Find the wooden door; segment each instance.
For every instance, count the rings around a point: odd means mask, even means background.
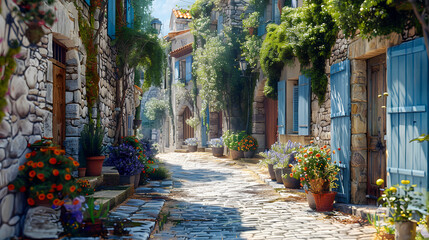
[[[350,190],[351,186],[350,179],[350,168],[351,146],[351,122],[350,115],[351,109],[350,86],[350,61],[347,60],[342,62],[332,65],[330,70],[331,90],[331,148],[336,149],[341,148],[341,151],[337,151],[337,153],[332,155],[332,159],[340,168],[340,172],[338,176],[338,188],[334,190],[337,191],[336,200],[339,202],[350,203]]]
[[[53,114],[52,128],[53,132],[53,139],[54,143],[62,147],[64,142],[65,136],[65,76],[66,71],[64,67],[60,62],[55,61],[53,65]]]
[[[409,141],[412,139],[429,132],[429,113],[428,109],[429,103],[429,73],[429,63],[423,38],[419,38],[412,41],[406,42],[388,49],[387,56],[387,87],[388,91],[387,104],[387,148],[388,152],[387,157],[387,178],[388,186],[394,185],[399,183],[405,179],[410,180],[411,184],[417,184],[416,192],[425,192],[428,188],[428,174],[429,146],[428,142],[417,143]]]
[[[386,180],[386,156],[385,152],[386,148],[386,143],[385,139],[386,131],[386,113],[385,109],[386,103],[386,98],[383,94],[387,92],[386,77],[386,55],[382,53],[382,55],[372,58],[367,61],[368,77],[368,128],[367,132],[368,154],[368,168],[367,191],[367,196],[368,194],[370,204],[376,204],[378,199],[381,195],[379,188],[376,184],[377,179],[381,179]]]
[[[192,114],[189,108],[187,107],[186,107],[183,114],[183,139],[186,140],[188,138],[193,138],[194,136],[194,128],[193,128],[186,123],[186,120],[192,117]]]
[[[268,149],[277,141],[277,128],[278,104],[277,100],[269,99],[271,98],[266,98],[264,102],[265,116],[265,140],[266,144],[265,148]]]

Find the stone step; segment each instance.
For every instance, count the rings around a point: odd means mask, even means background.
[[[123,202],[134,193],[134,189],[133,185],[124,185],[122,186],[104,186],[94,193],[93,196],[97,199],[96,202],[99,203],[103,204],[103,209],[106,209],[108,205],[110,210],[111,209],[112,209]]]
[[[259,160],[263,160],[260,158],[241,158],[240,161],[243,162],[253,164],[257,164],[261,161]]]
[[[103,181],[102,185],[105,186],[118,186],[119,184],[119,174],[117,170],[113,167],[109,166],[103,166],[102,174],[103,176]]]
[[[186,153],[189,151],[186,149],[175,149],[174,152],[181,153]]]

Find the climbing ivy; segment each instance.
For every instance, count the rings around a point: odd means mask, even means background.
[[[0,55],[0,121],[2,120],[5,115],[5,109],[7,105],[7,102],[5,97],[8,93],[8,89],[10,77],[11,77],[15,70],[16,64],[15,60],[15,56],[20,52],[20,48],[17,43],[16,43],[14,48],[9,48],[7,52]],[[0,38],[0,44],[1,42],[2,38],[1,40]]]
[[[301,8],[296,8],[284,7],[282,14],[282,23],[277,26],[272,24],[268,26],[267,32],[267,36],[263,43],[260,54],[261,56],[261,66],[264,72],[268,77],[264,91],[265,95],[271,98],[277,98],[277,84],[284,64],[293,61],[294,56],[298,58],[303,72],[311,77],[312,86],[312,90],[318,98],[319,104],[324,102],[328,79],[325,73],[326,61],[331,55],[331,48],[333,47],[338,32],[338,28],[324,4],[324,0],[306,0]]]

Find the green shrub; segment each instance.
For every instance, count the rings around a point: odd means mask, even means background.
[[[164,166],[162,166],[160,165],[159,167],[148,173],[150,181],[151,180],[163,180],[169,178],[170,176],[169,170]]]

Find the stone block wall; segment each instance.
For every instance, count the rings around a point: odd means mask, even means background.
[[[78,154],[78,143],[82,124],[88,121],[88,108],[86,100],[86,83],[85,74],[86,52],[79,37],[78,18],[78,11],[75,4],[83,10],[83,15],[88,17],[88,7],[84,1],[55,1],[57,23],[53,26],[50,33],[42,38],[36,49],[32,50],[22,46],[20,55],[16,59],[17,67],[14,74],[9,81],[9,93],[6,98],[8,105],[5,110],[6,115],[0,123],[0,239],[4,239],[21,233],[24,216],[27,205],[23,194],[8,191],[7,185],[16,178],[19,165],[26,163],[25,155],[29,150],[26,145],[44,137],[53,137],[52,127],[53,119],[53,83],[52,62],[48,59],[53,56],[52,41],[55,39],[67,48],[66,57],[66,128],[65,148],[67,154],[76,158]],[[101,33],[97,41],[99,45],[98,66],[100,77],[99,109],[102,123],[106,130],[105,143],[112,143],[116,126],[116,118],[114,110],[116,103],[116,78],[113,69],[115,65],[115,51],[107,34],[107,25],[106,20],[101,24],[94,24],[102,27]],[[126,114],[134,115],[133,84],[133,74],[130,74],[129,85],[131,90],[127,92],[128,108],[130,109]],[[0,29],[7,29],[5,21],[8,11],[4,2],[8,1],[9,6],[14,5],[12,0],[1,1]],[[2,41],[0,45],[0,55],[8,50],[7,41]],[[0,38],[7,39],[7,31],[0,31]],[[24,45],[28,45],[28,41],[24,38]]]

